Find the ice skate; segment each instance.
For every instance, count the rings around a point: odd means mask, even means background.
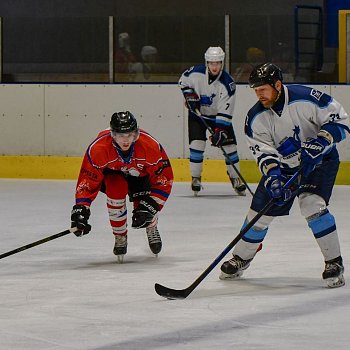
[[[325,269],[322,275],[323,279],[324,279],[328,287],[333,288],[341,287],[345,284],[345,280],[343,275],[344,269],[341,256],[340,256],[336,258],[325,262]]]
[[[160,252],[162,248],[162,243],[161,239],[157,226],[152,226],[154,227],[148,227],[146,228],[146,232],[149,244],[149,246],[153,254],[154,254],[157,256]]]
[[[246,191],[246,185],[242,182],[240,178],[230,178],[230,180],[232,184],[233,188],[238,195],[241,196],[246,196],[245,189]]]
[[[201,177],[192,177],[192,181],[191,186],[193,192],[194,190],[194,195],[197,196],[199,191],[202,189],[201,181]]]
[[[223,263],[221,267],[221,273],[219,277],[221,280],[232,279],[238,278],[242,276],[244,270],[248,268],[252,259],[246,260],[241,259],[238,255],[233,255],[233,258]]]
[[[115,243],[114,247],[113,252],[117,257],[118,263],[123,263],[124,256],[127,252],[127,236],[115,235]]]

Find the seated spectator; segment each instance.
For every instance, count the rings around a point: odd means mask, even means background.
[[[130,37],[128,33],[124,32],[125,33],[120,33],[118,37],[118,48],[115,52],[115,71],[118,73],[133,73],[133,66],[136,62],[136,59],[134,55],[131,50],[130,39]]]
[[[253,68],[257,65],[265,62],[266,59],[264,51],[256,47],[251,47],[247,49],[246,54],[246,62],[241,66],[237,68],[234,74],[234,78],[236,82],[248,83],[248,79]]]

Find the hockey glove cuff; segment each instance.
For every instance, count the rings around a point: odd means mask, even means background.
[[[149,225],[153,220],[155,216],[159,211],[160,210],[159,206],[156,201],[152,198],[148,196],[141,200],[138,206],[133,210],[132,223],[132,227],[135,228],[144,228],[149,226]]]
[[[323,157],[330,149],[332,144],[331,140],[321,136],[316,137],[318,138],[311,138],[302,143],[301,148],[301,162],[303,170],[303,174],[305,177],[309,176],[311,172],[315,169],[316,165],[322,162]]]
[[[185,100],[186,106],[188,109],[194,113],[195,113],[197,112],[195,111],[200,109],[200,99],[199,97],[192,88],[187,88],[182,90]]]
[[[73,233],[78,237],[85,235],[89,233],[91,229],[91,225],[88,224],[88,220],[90,216],[90,209],[84,205],[81,205],[77,204],[79,205],[74,205],[71,214],[71,228],[76,227],[77,229],[78,230]]]

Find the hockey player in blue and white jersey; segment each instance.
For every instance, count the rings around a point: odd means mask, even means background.
[[[221,279],[228,279],[241,276],[244,270],[248,268],[257,251],[259,250],[274,217],[288,215],[293,202],[290,189],[284,189],[283,186],[287,179],[301,167],[301,174],[298,195],[300,210],[313,234],[324,258],[325,266],[322,276],[329,287],[339,287],[345,284],[343,273],[344,270],[335,220],[327,208],[335,181],[339,166],[339,157],[336,144],[345,139],[350,132],[349,117],[341,104],[328,95],[312,88],[300,85],[283,85],[282,71],[275,64],[265,63],[254,68],[249,79],[250,88],[253,88],[259,101],[250,109],[246,117],[245,132],[249,147],[260,169],[262,176],[252,200],[245,222],[249,222],[265,205],[272,197],[276,202],[240,240],[233,250],[233,258],[223,263],[221,267]]]
[[[188,129],[190,153],[190,168],[192,179],[192,189],[196,195],[201,189],[201,176],[203,168],[204,153],[207,139],[206,135],[207,129],[200,117],[196,114],[199,113],[204,118],[207,124],[215,131],[211,139],[212,145],[218,147],[223,147],[230,160],[239,172],[239,160],[237,152],[237,143],[232,124],[232,119],[234,110],[236,86],[232,77],[223,69],[225,54],[223,50],[219,47],[209,47],[205,53],[205,64],[197,65],[190,68],[183,73],[179,81],[179,85],[184,96],[186,105],[189,111],[188,118]],[[237,194],[244,195],[246,187],[241,181],[233,166],[226,160],[227,171],[233,187]]]

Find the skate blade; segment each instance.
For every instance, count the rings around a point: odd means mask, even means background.
[[[194,191],[194,196],[197,197],[199,192],[200,191]]]
[[[243,271],[240,271],[234,274],[230,274],[224,273],[222,270],[220,276],[219,274],[219,279],[222,280],[231,280],[238,279],[243,275]]]
[[[340,276],[334,278],[330,278],[325,280],[326,283],[329,288],[337,288],[342,286],[345,285],[345,280],[343,276],[344,275],[340,275]]]

